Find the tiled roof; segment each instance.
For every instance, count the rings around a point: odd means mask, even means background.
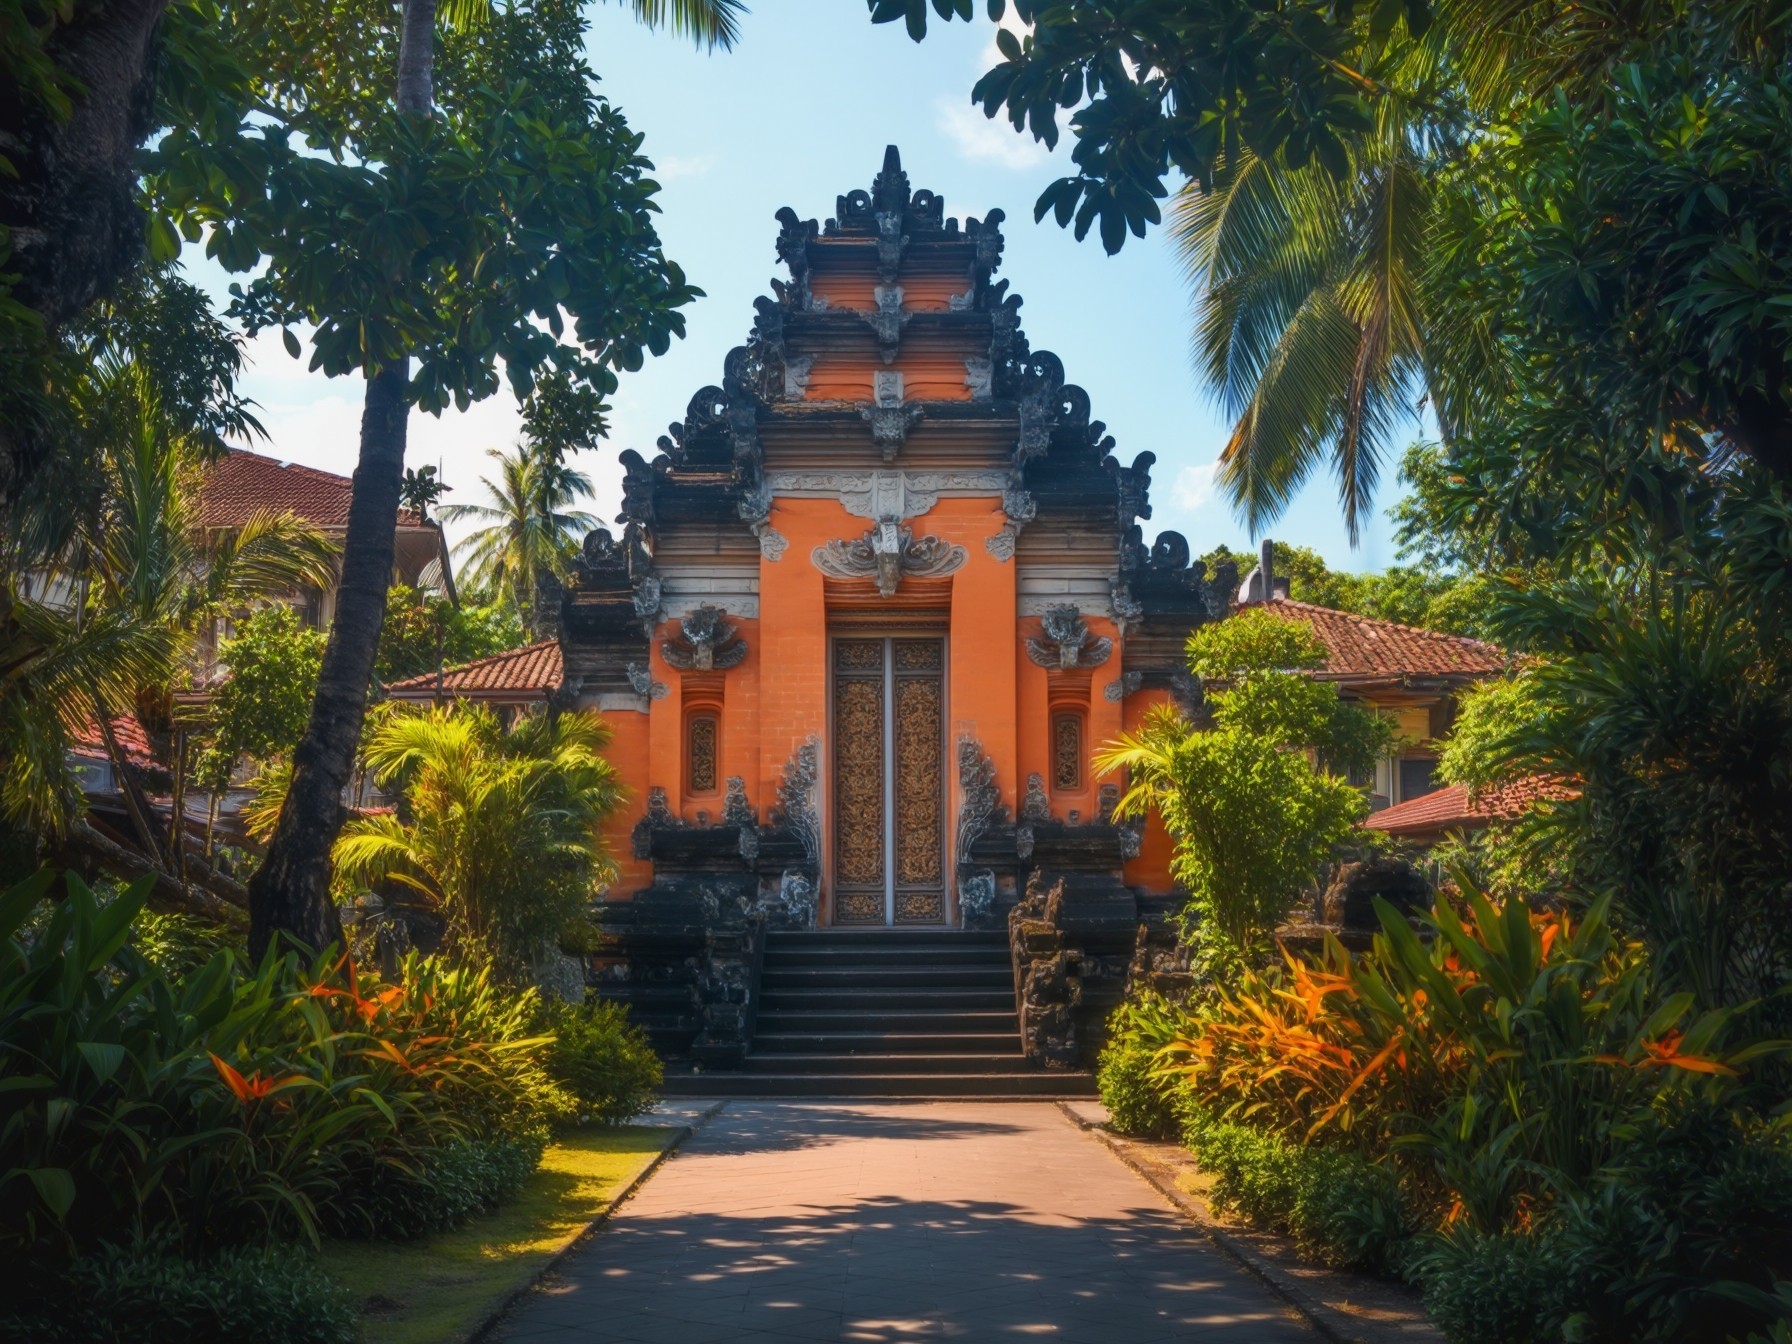
[[[1319,674],[1329,679],[1423,677],[1488,675],[1502,671],[1508,662],[1503,650],[1486,642],[1339,611],[1279,597],[1269,602],[1246,604],[1261,607],[1275,615],[1308,623],[1327,652],[1327,662]]]
[[[114,734],[127,763],[142,768],[157,768],[157,763],[152,745],[146,732],[134,714],[114,715],[111,722]],[[107,759],[107,750],[99,721],[96,717],[71,737],[71,750],[80,755]]]
[[[1578,790],[1571,784],[1549,775],[1529,775],[1483,790],[1472,799],[1464,785],[1451,785],[1372,814],[1362,825],[1392,835],[1412,835],[1456,829],[1476,829],[1498,821],[1515,820],[1537,802],[1565,800],[1577,796]]]
[[[441,683],[443,695],[482,698],[544,698],[560,686],[565,676],[561,649],[558,641],[550,640],[445,669]],[[435,695],[438,677],[432,672],[389,684],[386,692],[400,699],[425,699]]]
[[[234,448],[207,470],[199,505],[199,525],[205,528],[241,527],[257,511],[290,511],[320,528],[345,528],[353,489],[350,478]],[[399,524],[416,527],[421,521],[414,512],[400,509]]]

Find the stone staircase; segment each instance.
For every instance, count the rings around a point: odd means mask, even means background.
[[[1089,1095],[1095,1090],[1089,1073],[1038,1070],[1022,1054],[1007,937],[1004,932],[881,929],[784,932],[767,934],[756,1026],[750,1051],[739,1071],[667,1076],[668,1095],[819,1097],[963,1097],[994,1098]]]

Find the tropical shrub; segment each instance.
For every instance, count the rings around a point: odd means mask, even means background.
[[[361,818],[345,827],[333,853],[339,879],[350,884],[396,886],[447,921],[446,953],[469,960],[489,960],[507,982],[527,983],[534,962],[557,950],[563,932],[582,921],[596,883],[610,871],[600,827],[621,801],[621,789],[602,753],[610,734],[595,713],[569,712],[528,716],[507,732],[492,712],[479,707],[453,707],[389,717],[372,729],[365,749],[368,763],[381,784],[402,790],[407,804],[400,815]]]
[[[547,1039],[534,1034],[535,997],[496,988],[489,972],[456,969],[414,955],[404,963],[404,984],[390,987],[350,964],[271,956],[251,972],[225,950],[176,980],[128,944],[150,886],[140,882],[103,906],[76,877],[45,918],[25,929],[52,884],[47,872],[0,895],[0,921],[9,973],[0,982],[0,1248],[15,1265],[57,1270],[105,1242],[155,1240],[177,1254],[332,1232],[382,1233],[378,1216],[411,1186],[426,1186],[439,1151],[457,1144],[519,1143],[530,1153],[548,1124],[569,1114],[572,1104],[540,1066]],[[485,1190],[505,1189],[506,1178],[486,1181]]]
[[[1307,627],[1255,608],[1197,629],[1188,642],[1189,668],[1202,680],[1213,723],[1197,729],[1171,710],[1156,711],[1138,733],[1122,735],[1097,755],[1098,771],[1126,770],[1130,784],[1117,809],[1125,815],[1156,807],[1176,844],[1170,870],[1189,895],[1184,913],[1200,967],[1225,977],[1268,952],[1267,939],[1328,857],[1352,835],[1368,801],[1340,772],[1366,767],[1387,749],[1391,731],[1383,721],[1340,700],[1335,686],[1299,674],[1323,662],[1323,649]]]
[[[1147,990],[1117,1007],[1107,1022],[1109,1036],[1098,1059],[1097,1082],[1101,1097],[1110,1112],[1110,1125],[1123,1134],[1164,1139],[1176,1135],[1179,1123],[1175,1107],[1175,1082],[1157,1070],[1159,1052],[1175,1040],[1184,1025],[1184,1014],[1164,996]]]
[[[578,1006],[551,999],[544,1004],[543,1026],[555,1036],[544,1063],[552,1079],[575,1098],[581,1116],[607,1123],[621,1123],[647,1110],[655,1103],[663,1078],[663,1066],[642,1029],[628,1019],[625,1005],[592,997]]]
[[[1464,1225],[1435,1240],[1414,1264],[1414,1273],[1423,1288],[1425,1311],[1453,1344],[1559,1344],[1568,1314],[1569,1276],[1551,1237],[1510,1233],[1486,1233]]]
[[[363,1202],[355,1220],[343,1229],[348,1235],[365,1234],[401,1241],[457,1227],[514,1197],[539,1164],[546,1145],[546,1131],[533,1131],[516,1138],[457,1140],[428,1150],[414,1174],[385,1181]]]
[[[1414,1228],[1404,1213],[1395,1171],[1346,1151],[1303,1146],[1244,1125],[1211,1121],[1198,1127],[1193,1145],[1202,1167],[1217,1178],[1208,1198],[1217,1212],[1238,1214],[1255,1225],[1288,1233],[1304,1251],[1333,1265],[1376,1273],[1387,1273],[1398,1267]]]
[[[52,1296],[0,1309],[0,1341],[4,1344],[237,1344],[249,1338],[261,1344],[354,1344],[360,1338],[359,1313],[350,1295],[305,1256],[257,1251],[224,1251],[203,1260],[187,1259],[163,1249],[106,1247],[73,1263],[57,1281]]]

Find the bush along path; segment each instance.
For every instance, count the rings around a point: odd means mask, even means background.
[[[1598,901],[1578,916],[1489,900],[1458,873],[1459,902],[1439,902],[1425,937],[1385,903],[1373,947],[1357,955],[1331,943],[1324,958],[1250,969],[1179,1004],[1143,994],[1113,1017],[1098,1080],[1115,1129],[1132,1136],[1181,1141],[1206,1179],[1199,1194],[1214,1211],[1287,1239],[1305,1256],[1336,1268],[1405,1282],[1422,1292],[1429,1319],[1451,1344],[1785,1344],[1792,1288],[1792,1143],[1783,1106],[1788,1042],[1763,1034],[1745,1010],[1697,1009],[1690,994],[1660,992],[1643,946],[1613,934]]]
[[[1445,1336],[1428,1320],[1418,1292],[1394,1282],[1328,1266],[1303,1253],[1293,1239],[1217,1215],[1209,1202],[1215,1178],[1203,1170],[1195,1154],[1178,1141],[1132,1137],[1114,1130],[1108,1107],[1098,1102],[1061,1101],[1056,1104],[1074,1124],[1090,1132],[1237,1261],[1297,1311],[1326,1339],[1338,1344],[1445,1344]]]
[[[221,1344],[252,1336],[261,1344],[355,1344],[369,1292],[346,1289],[329,1271],[392,1257],[390,1274],[423,1239],[468,1230],[462,1253],[509,1266],[472,1284],[465,1322],[434,1321],[419,1338],[450,1339],[468,1332],[657,1156],[669,1133],[606,1126],[650,1107],[659,1067],[640,1031],[604,1008],[543,1009],[534,991],[502,985],[487,968],[407,955],[390,984],[335,951],[312,960],[274,952],[253,964],[233,949],[170,948],[144,921],[149,883],[99,891],[46,872],[0,893],[0,1244],[18,1285],[0,1309],[0,1344]]]

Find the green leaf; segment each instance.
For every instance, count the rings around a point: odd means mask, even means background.
[[[30,1168],[25,1173],[32,1183],[41,1199],[59,1222],[65,1217],[75,1200],[77,1191],[75,1181],[68,1170],[60,1168]]]

